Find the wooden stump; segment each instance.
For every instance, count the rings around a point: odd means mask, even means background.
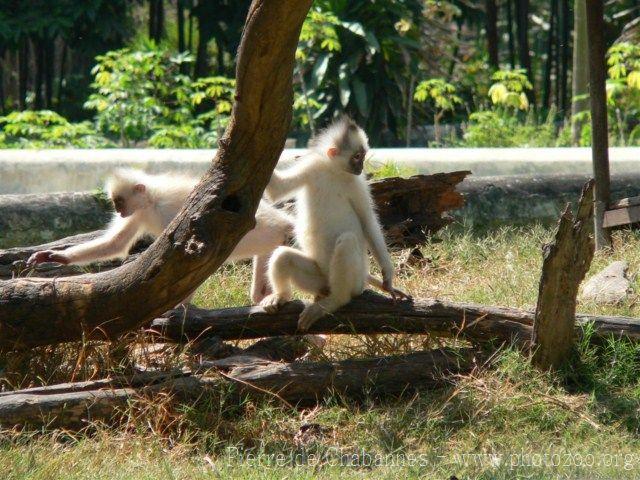
[[[554,241],[544,247],[544,259],[534,322],[532,343],[534,364],[541,369],[558,368],[568,357],[573,346],[578,288],[589,268],[594,254],[593,195],[594,181],[589,181],[582,191],[575,220],[568,204],[560,219]]]

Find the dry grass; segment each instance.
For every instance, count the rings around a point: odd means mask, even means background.
[[[459,478],[631,478],[640,473],[640,384],[637,380],[640,348],[621,340],[598,345],[580,344],[570,369],[558,375],[538,374],[518,352],[507,349],[496,355],[492,366],[452,379],[449,387],[400,399],[353,401],[332,397],[314,410],[295,410],[275,401],[238,401],[221,382],[219,389],[190,405],[164,395],[138,399],[123,413],[125,421],[115,429],[96,425],[81,434],[6,432],[0,436],[0,470],[7,479],[24,479],[269,478],[312,478],[319,474],[326,478],[447,478],[454,474]],[[530,308],[534,305],[541,262],[540,246],[552,236],[549,228],[506,228],[483,236],[457,227],[441,233],[440,240],[424,248],[426,265],[403,268],[398,284],[416,296]],[[182,347],[153,345],[140,333],[114,345],[89,343],[69,345],[0,358],[4,388],[88,379],[131,370],[135,366],[166,368],[187,364],[193,359]],[[398,353],[436,346],[435,338],[402,335],[336,336],[320,356],[331,359]],[[226,266],[199,289],[195,302],[208,308],[248,304],[249,269],[247,265]],[[591,270],[600,269],[614,258],[629,261],[631,273],[640,271],[640,237],[632,232],[618,232],[614,255],[598,254]],[[640,316],[635,295],[619,306],[579,305],[584,312]],[[384,466],[363,466],[369,455],[386,460]],[[254,461],[236,456],[236,447],[260,456]],[[561,465],[553,465],[543,459],[540,455],[561,454]],[[277,456],[303,465],[276,468]],[[324,459],[320,466],[311,466],[310,453]],[[355,452],[359,454],[356,466],[348,462]],[[309,424],[314,426],[302,435],[300,427]]]

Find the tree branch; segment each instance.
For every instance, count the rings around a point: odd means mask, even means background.
[[[24,348],[84,338],[112,338],[151,319],[177,304],[221,265],[240,239],[255,223],[254,214],[263,191],[283,148],[291,117],[293,62],[300,29],[312,0],[254,0],[249,10],[238,55],[236,99],[230,121],[212,165],[192,194],[181,212],[154,243],[134,261],[114,270],[97,274],[53,279],[23,278],[0,282],[0,349]]]

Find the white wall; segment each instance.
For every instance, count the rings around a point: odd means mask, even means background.
[[[110,171],[120,166],[132,166],[155,172],[174,170],[196,175],[203,174],[215,155],[215,150],[143,149],[105,149],[95,150],[73,149],[56,150],[0,150],[0,194],[15,193],[41,193],[61,191],[81,191],[94,189],[102,184]],[[381,163],[393,161],[415,168],[421,173],[431,173],[458,170],[470,170],[477,176],[521,174],[562,173],[587,174],[591,173],[591,152],[589,148],[475,149],[440,149],[413,148],[409,149],[373,149],[372,161]],[[640,172],[640,148],[611,148],[610,157],[612,174]],[[300,149],[285,149],[281,159],[290,159],[305,152]]]

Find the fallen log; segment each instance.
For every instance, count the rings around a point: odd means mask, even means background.
[[[417,387],[435,387],[446,383],[448,375],[469,372],[475,364],[476,351],[469,349],[451,350],[439,349],[402,355],[365,359],[352,359],[332,362],[254,363],[241,364],[229,370],[224,377],[235,383],[241,392],[261,396],[272,394],[293,405],[313,404],[330,394],[358,398],[367,395],[375,396],[396,395],[415,391]]]
[[[367,290],[365,293],[331,315],[322,318],[311,326],[308,333],[339,334],[382,334],[386,333],[427,334],[444,337],[458,337],[480,344],[490,342],[515,342],[524,347],[529,347],[532,336],[534,319],[534,312],[512,308],[488,306],[431,299],[416,299],[394,303],[388,298]],[[260,307],[245,307],[211,310],[189,307],[186,312],[182,308],[169,311],[151,323],[151,329],[168,341],[183,342],[210,336],[216,336],[226,340],[252,339],[277,335],[293,335],[297,333],[297,319],[303,307],[302,301],[295,301],[285,305],[277,314],[268,314]],[[577,314],[577,328],[588,323],[594,323],[596,339],[611,335],[627,337],[634,340],[640,340],[640,319],[625,317],[610,317]]]
[[[372,182],[371,187],[388,245],[392,248],[408,248],[424,244],[428,237],[450,223],[453,219],[446,213],[464,205],[464,198],[454,189],[471,172],[465,171],[428,175],[417,175],[406,179],[400,178],[390,178]],[[108,270],[121,265],[122,261],[101,262],[85,267],[59,265],[46,263],[28,269],[25,262],[34,252],[51,249],[55,250],[62,249],[96,238],[104,231],[99,231],[76,235],[42,245],[12,248],[0,251],[0,280],[28,275],[43,277],[50,277]],[[147,240],[138,243],[132,253],[141,251],[151,243]],[[65,196],[69,194],[49,194],[52,203],[58,203],[57,195]],[[93,201],[93,197],[87,194],[87,201]],[[136,257],[131,257],[125,261],[131,261]],[[0,202],[0,218],[2,213]],[[56,222],[55,216],[51,221]]]
[[[15,247],[0,251],[0,279],[8,279],[29,276],[35,276],[47,278],[62,276],[71,276],[86,273],[92,273],[114,269],[137,258],[139,253],[148,247],[151,243],[150,239],[141,239],[132,247],[130,255],[124,260],[118,260],[102,262],[82,266],[74,265],[62,265],[54,263],[43,263],[33,267],[27,267],[26,261],[33,253],[43,250],[62,250],[78,244],[92,240],[100,236],[105,230],[97,231],[75,235],[41,245],[22,247]]]
[[[118,411],[121,411],[134,399],[163,392],[173,393],[185,398],[196,398],[209,385],[213,383],[213,379],[208,379],[189,370],[177,370],[142,372],[129,376],[123,376],[80,382],[73,382],[4,392],[0,392],[0,428],[6,428],[18,425],[76,428],[83,428],[93,421],[109,421],[116,420]],[[245,349],[235,349],[229,345],[224,351],[234,353],[226,360],[230,363],[220,365],[235,365],[241,363],[268,364],[284,361],[292,361],[307,353],[307,345],[299,338],[271,338],[257,342]],[[207,361],[207,365],[201,368],[202,371],[213,367],[216,361]]]
[[[471,172],[467,171],[457,171],[446,173],[440,173],[429,175],[416,175],[409,178],[389,178],[371,182],[371,190],[379,217],[384,230],[387,243],[391,248],[412,248],[425,243],[428,237],[453,221],[453,218],[446,213],[464,206],[464,198],[456,189],[457,185],[461,183]]]
[[[466,372],[474,367],[475,352],[470,349],[455,350],[436,350],[389,357],[347,360],[332,362],[301,362],[283,363],[259,356],[231,357],[225,361],[206,362],[196,371],[184,371],[156,372],[135,377],[129,380],[122,378],[64,384],[4,393],[0,395],[0,428],[19,426],[58,428],[83,428],[93,421],[117,422],[119,413],[135,399],[156,395],[161,392],[171,394],[184,401],[192,400],[212,391],[224,381],[234,385],[236,393],[241,396],[274,397],[291,405],[302,405],[316,402],[332,394],[359,398],[365,395],[397,395],[426,386],[434,387],[446,383],[448,375]]]

